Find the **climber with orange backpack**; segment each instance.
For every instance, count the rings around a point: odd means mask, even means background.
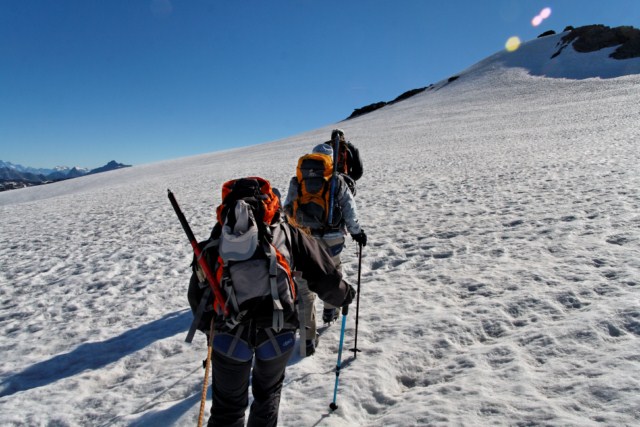
[[[254,399],[249,414],[249,425],[277,426],[279,404],[286,364],[294,348],[296,330],[300,323],[297,312],[298,304],[298,291],[294,276],[306,280],[323,300],[338,306],[348,306],[355,296],[355,289],[345,282],[329,256],[314,239],[284,221],[278,193],[267,180],[258,176],[227,181],[222,188],[222,202],[216,210],[217,220],[209,239],[198,244],[188,294],[189,302],[194,313],[193,328],[205,332],[209,345],[213,376],[212,395],[213,400],[209,425],[244,425],[245,412],[249,402],[248,389],[250,382]]]
[[[331,145],[325,143],[316,146],[311,153],[303,156],[299,159],[295,177],[291,178],[284,209],[291,223],[308,232],[323,247],[333,260],[336,267],[341,271],[341,262],[340,255],[345,245],[345,236],[348,232],[360,245],[365,246],[367,238],[358,221],[355,200],[342,174],[336,172],[338,164],[334,161],[336,154]],[[306,342],[305,355],[314,354],[319,338],[316,325],[315,296],[312,282],[298,281],[302,301],[304,302]],[[338,307],[329,302],[325,301],[322,319],[324,323],[331,323],[339,317]],[[339,134],[334,133],[335,140],[334,147],[338,142]]]

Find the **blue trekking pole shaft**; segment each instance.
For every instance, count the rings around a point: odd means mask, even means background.
[[[330,406],[331,410],[336,410],[338,407],[336,403],[338,388],[341,365],[342,349],[343,349],[345,329],[346,325],[346,320],[348,312],[348,306],[342,308],[342,321],[340,341],[339,346],[338,357],[336,367],[336,376],[334,388],[333,400]]]
[[[331,180],[330,194],[329,211],[327,221],[327,225],[333,225],[333,214],[335,202],[335,193],[337,177],[337,171],[339,155],[338,150],[339,150],[340,138],[339,134],[336,133],[333,143],[334,143],[333,152],[333,172]]]

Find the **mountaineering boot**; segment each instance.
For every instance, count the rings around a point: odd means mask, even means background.
[[[310,356],[314,354],[319,342],[319,335],[317,332],[314,340],[306,340],[306,356]]]
[[[331,323],[334,321],[338,319],[339,313],[337,309],[335,308],[325,308],[323,311],[323,322],[326,323]]]

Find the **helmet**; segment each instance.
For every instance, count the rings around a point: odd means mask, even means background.
[[[328,143],[324,143],[318,145],[313,148],[312,153],[316,153],[325,154],[331,157],[333,157],[333,149]]]
[[[345,135],[343,130],[341,129],[334,129],[331,134],[331,138],[332,142],[335,138],[336,136],[336,134],[340,136],[340,140],[343,141],[345,140]]]

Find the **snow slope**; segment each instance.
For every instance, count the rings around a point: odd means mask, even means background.
[[[315,356],[290,360],[280,409],[280,426],[543,425],[584,426],[640,424],[640,94],[640,61],[611,61],[604,51],[590,55],[591,70],[602,69],[601,77],[584,78],[575,65],[540,72],[561,35],[530,41],[514,54],[499,53],[461,73],[459,79],[401,102],[339,125],[360,149],[366,166],[357,194],[360,217],[371,243],[364,249],[357,359],[345,352],[336,412],[330,412],[339,335],[338,325],[325,330]],[[208,235],[222,182],[245,175],[261,175],[285,191],[298,157],[328,137],[333,125],[269,144],[151,164],[0,194],[0,352],[0,426],[179,426],[196,425],[206,345],[201,335],[190,345],[183,342],[191,317],[185,301],[191,255],[189,245],[167,199],[166,188],[173,190],[197,236]],[[345,274],[355,284],[357,262],[354,244],[350,243],[343,255]],[[345,347],[353,346],[354,309],[347,323]]]

